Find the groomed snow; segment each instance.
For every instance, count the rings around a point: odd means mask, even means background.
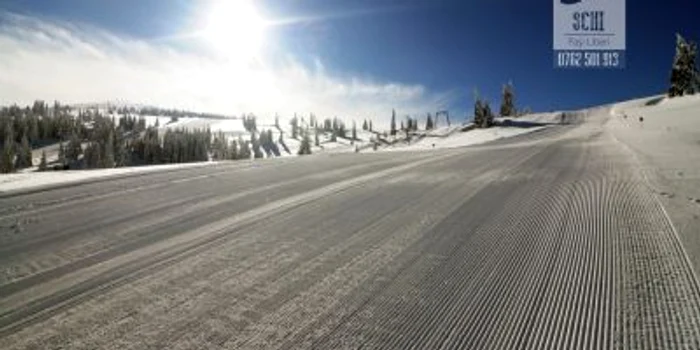
[[[214,164],[216,162],[202,162],[198,163],[191,163],[160,165],[106,169],[58,171],[20,173],[8,174],[0,176],[0,193],[17,190],[24,190],[52,185],[57,185],[102,178],[111,176],[129,174],[144,173],[169,170],[181,168],[198,167]]]
[[[607,125],[617,139],[636,156],[640,166],[640,173],[644,174],[649,181],[651,190],[655,192],[673,223],[696,270],[700,272],[700,219],[700,146],[700,94],[670,99],[659,96],[624,102],[613,105],[610,111],[611,117]]]
[[[437,149],[456,148],[480,144],[503,138],[511,137],[543,129],[547,126],[539,126],[527,128],[515,127],[503,127],[498,126],[486,129],[475,129],[465,132],[461,132],[453,128],[445,128],[441,131],[438,129],[437,135],[450,135],[442,137],[427,136],[414,143],[409,144],[400,142],[396,144],[379,150],[382,151],[412,151]]]
[[[639,100],[634,103],[627,102],[615,105],[611,108],[612,119],[610,126],[618,138],[653,163],[662,176],[672,179],[679,178],[700,178],[700,152],[698,152],[700,140],[700,95],[695,95],[670,99],[660,99],[652,98],[645,100]],[[700,198],[700,188],[695,191],[694,195]],[[650,100],[653,105],[646,105]]]
[[[202,166],[210,163],[190,163],[124,168],[67,171],[27,172],[0,176],[0,192],[26,189],[77,182],[117,175],[165,170],[177,168]],[[427,133],[423,139],[411,144],[404,143],[400,140],[393,146],[380,146],[378,151],[416,151],[434,149],[460,147],[482,143],[506,137],[510,137],[537,130],[542,127],[523,128],[511,127],[498,127],[460,132],[461,124],[436,129]],[[242,120],[238,119],[221,120],[213,119],[181,117],[174,123],[170,123],[171,118],[166,116],[145,116],[147,126],[155,125],[157,120],[161,130],[168,128],[205,129],[209,127],[212,132],[240,133],[245,141],[250,139],[243,125]],[[323,133],[319,136],[321,147],[312,145],[312,153],[344,153],[355,152],[357,147],[361,152],[374,152],[370,139],[374,137],[373,133],[359,129],[357,133],[359,140],[353,144],[347,139],[338,138],[336,142],[330,142],[330,133]],[[291,127],[285,122],[281,126],[285,134],[284,140],[291,153],[286,152],[280,147],[281,157],[296,156],[300,144],[300,140],[290,139]],[[559,114],[554,113],[536,114],[519,118],[519,120],[538,122],[555,122]],[[47,156],[49,163],[57,158],[58,145],[46,146]],[[275,141],[279,136],[279,131],[271,125],[260,125],[264,129],[272,129]],[[41,154],[41,149],[32,152],[37,165]]]

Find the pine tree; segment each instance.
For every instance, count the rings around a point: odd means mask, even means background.
[[[28,167],[32,167],[33,165],[33,161],[32,150],[29,141],[29,137],[25,134],[22,139],[21,143],[23,156],[24,156],[26,165]]]
[[[301,141],[300,146],[298,151],[298,155],[309,155],[312,153],[311,150],[311,141],[307,131],[305,132],[302,138],[302,143]]]
[[[352,135],[352,139],[353,141],[357,140],[357,133],[356,124],[354,120],[353,122]]]
[[[71,138],[69,141],[65,154],[68,164],[72,167],[76,167],[79,161],[80,157],[83,153],[81,144],[81,140],[78,137],[77,133],[75,131],[71,134]]]
[[[15,156],[14,151],[15,146],[14,143],[14,134],[12,128],[12,124],[8,123],[5,128],[4,144],[2,151],[2,157],[0,160],[0,173],[11,173],[15,171],[14,164],[14,160]]]
[[[117,129],[114,144],[114,162],[116,167],[128,166],[128,158],[126,146],[126,142],[123,137],[122,133]],[[169,155],[169,162],[174,163],[175,159],[171,152]],[[171,147],[175,147],[171,140]],[[169,130],[166,130],[166,136],[169,132]]]
[[[30,118],[29,125],[29,139],[30,143],[36,145],[40,138],[39,125],[39,123],[37,117],[33,116]]]
[[[102,158],[103,164],[101,165],[105,168],[113,168],[115,165],[114,142],[113,132],[114,131],[110,130],[104,147],[104,155]]]
[[[428,130],[432,130],[434,126],[433,127],[433,122],[432,117],[430,113],[428,113],[426,121],[426,125],[425,129]]]
[[[272,156],[273,152],[272,151],[270,140],[268,139],[268,135],[267,131],[263,129],[260,133],[259,140],[259,142],[263,150],[268,158]]]
[[[482,127],[487,128],[493,125],[494,116],[491,110],[489,103],[486,100],[483,104],[483,114],[484,118]]]
[[[250,116],[249,114],[250,121],[250,125],[251,131],[257,132],[258,131],[257,126],[257,118],[255,115],[251,114]]]
[[[236,140],[232,140],[229,152],[229,159],[232,160],[238,159],[238,144]]]
[[[477,98],[476,102],[474,105],[474,123],[477,128],[487,128],[493,125],[493,119],[494,117],[488,102],[484,101],[480,98]]]
[[[315,138],[314,143],[316,147],[319,147],[320,145],[319,134],[319,130],[317,127],[315,130]]]
[[[252,131],[251,136],[251,146],[252,144],[254,158],[263,158],[263,153],[261,152],[259,139],[256,137],[256,133]]]
[[[59,143],[58,160],[58,161],[61,166],[65,166],[67,164],[66,161],[65,149],[63,143],[62,139]]]
[[[477,127],[481,128],[485,127],[485,122],[486,118],[485,113],[484,104],[481,99],[477,97],[475,104],[474,111],[474,119],[473,121],[476,126]]]
[[[101,150],[100,144],[97,142],[90,142],[86,147],[84,151],[84,164],[86,168],[99,168],[101,165],[101,158],[100,154]]]
[[[337,133],[337,136],[342,138],[346,138],[346,131],[344,122],[343,122],[337,118],[336,119],[336,127],[335,129]]]
[[[40,162],[39,167],[39,171],[46,171],[48,168],[47,162],[47,158],[45,150],[42,150],[42,153]]]
[[[680,96],[697,93],[700,89],[700,76],[696,65],[697,47],[696,43],[687,41],[679,34],[677,33],[676,52],[670,78],[671,86],[668,92],[669,97]]]
[[[93,166],[94,153],[94,149],[93,142],[89,142],[86,146],[83,153],[83,163],[84,167],[89,169],[93,168],[97,166]]]
[[[238,144],[239,149],[238,150],[238,159],[250,159],[251,155],[249,146],[248,142],[244,141],[243,139],[239,137]]]
[[[486,128],[490,127],[493,123],[494,117],[492,113],[488,102],[484,101],[479,95],[478,91],[476,89],[474,92],[475,99],[474,112],[474,119],[473,121],[476,127],[481,128]]]
[[[26,133],[22,137],[20,145],[20,150],[16,157],[16,161],[15,168],[20,169],[30,167],[32,166],[32,157],[31,150]]]
[[[392,109],[392,115],[390,128],[390,132],[392,136],[396,135],[397,130],[396,129],[396,114],[394,109]]]
[[[368,124],[366,118],[363,123],[362,128],[365,131],[369,130],[368,129]]]
[[[222,156],[221,147],[222,146],[219,138],[218,137],[214,139],[212,148],[213,152],[212,156],[213,160],[222,160]]]
[[[53,137],[53,132],[52,123],[50,119],[45,116],[41,118],[41,120],[39,124],[39,135],[41,139],[48,139]]]
[[[373,127],[372,120],[369,120],[369,125],[368,125],[370,133],[371,132],[373,131]]]
[[[514,95],[512,83],[507,83],[509,84],[504,85],[502,93],[502,101],[500,109],[500,116],[506,117],[507,116],[516,116],[516,108],[514,102]]]
[[[296,115],[296,113],[290,122],[290,123],[292,127],[292,137],[293,139],[297,139],[298,137],[298,125],[299,127],[298,120]]]
[[[156,121],[154,126],[155,128],[159,128],[160,124],[159,122],[159,118],[156,118]]]
[[[279,121],[279,117],[276,113],[275,118],[274,124],[277,129],[281,128],[280,127]]]

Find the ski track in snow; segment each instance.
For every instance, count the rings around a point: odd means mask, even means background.
[[[231,164],[145,176],[132,192],[113,191],[123,184],[108,184],[93,196],[66,197],[81,188],[8,198],[17,210],[0,212],[2,220],[23,220],[25,227],[19,233],[0,225],[2,281],[0,285],[0,347],[7,349],[56,347],[122,349],[158,348],[259,349],[686,349],[700,348],[700,292],[695,276],[667,215],[648,185],[639,164],[611,133],[609,109],[600,109],[573,125],[552,126],[543,131],[475,147],[434,152],[376,153],[302,158],[292,161]],[[74,220],[57,221],[72,212]]]

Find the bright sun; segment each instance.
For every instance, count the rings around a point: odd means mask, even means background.
[[[204,38],[217,50],[232,57],[237,56],[241,58],[248,58],[256,56],[259,52],[264,40],[265,22],[258,14],[253,4],[253,0],[219,0],[215,1],[208,15],[206,25],[202,33]]]

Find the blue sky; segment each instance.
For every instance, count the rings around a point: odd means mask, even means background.
[[[694,1],[627,1],[627,67],[623,70],[554,70],[552,63],[552,1],[492,0],[467,1],[463,0],[259,0],[254,5],[263,18],[280,22],[267,30],[265,55],[294,58],[294,63],[312,71],[321,63],[324,73],[336,81],[351,81],[357,77],[366,85],[382,87],[395,86],[425,89],[415,93],[430,103],[445,103],[459,115],[471,108],[473,88],[478,88],[480,93],[496,104],[501,85],[509,80],[515,83],[518,104],[542,111],[583,107],[664,92],[667,85],[669,69],[674,53],[674,36],[677,31],[694,41],[700,38],[699,8]],[[196,54],[201,46],[191,40],[171,38],[192,29],[195,14],[200,12],[204,1],[165,0],[0,0],[0,8],[6,11],[56,23],[85,23],[121,37],[144,41],[150,45],[169,46]],[[390,100],[381,102],[382,109],[392,104]],[[418,113],[419,106],[411,106],[411,112]],[[394,103],[399,110],[402,99]]]

